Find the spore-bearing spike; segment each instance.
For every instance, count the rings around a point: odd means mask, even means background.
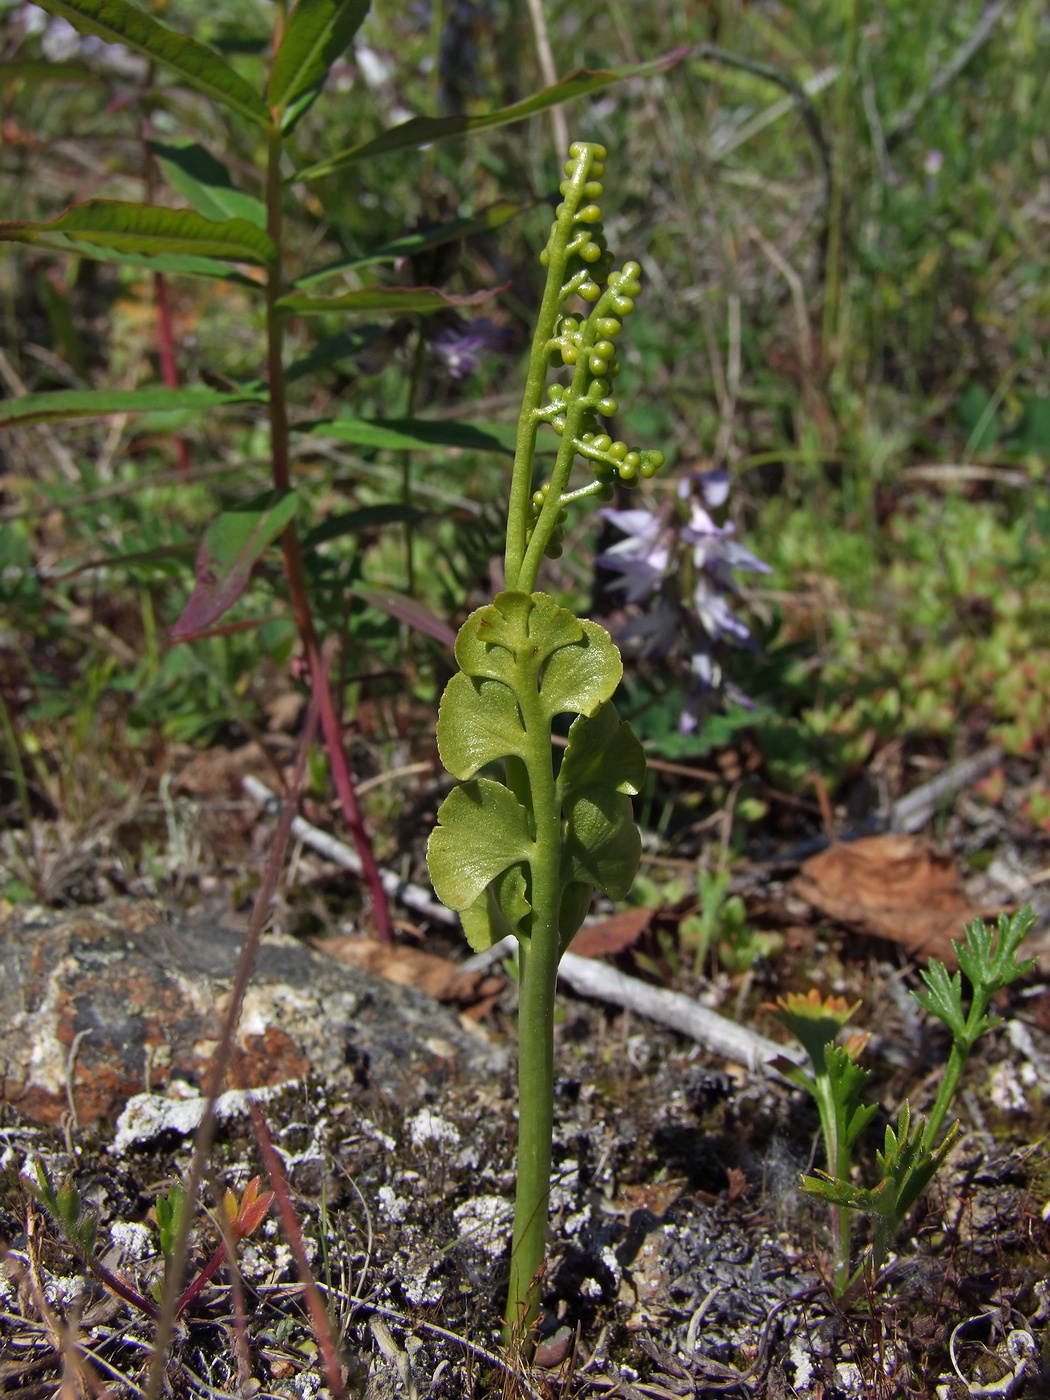
[[[615,344],[642,288],[640,264],[629,260],[616,270],[601,221],[605,149],[595,143],[573,142],[559,188],[560,200],[541,262],[548,267],[548,292],[557,310],[545,344],[547,366],[566,369],[571,377],[569,383],[549,387],[544,405],[534,402],[532,419],[548,423],[561,440],[553,476],[561,515],[553,513],[555,502],[550,500],[551,483],[533,494],[526,513],[533,523],[526,528],[533,558],[539,546],[535,531],[545,543],[544,552],[553,558],[560,552],[565,504],[591,494],[608,501],[619,482],[631,487],[652,474],[663,464],[663,453],[633,448],[604,430],[602,420],[615,417],[620,407],[612,386],[621,368]],[[569,491],[568,478],[576,457],[583,457],[594,476],[588,484]],[[566,312],[573,296],[585,304],[583,311]]]

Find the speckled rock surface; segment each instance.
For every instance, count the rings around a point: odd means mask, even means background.
[[[242,933],[215,921],[175,921],[149,901],[117,900],[93,908],[59,911],[21,905],[0,924],[0,1097],[33,1122],[56,1125],[72,1113],[80,1125],[112,1118],[131,1095],[163,1091],[176,1078],[199,1086],[216,1044],[226,994],[241,945]],[[373,1085],[411,1104],[426,1084],[489,1073],[503,1066],[506,1054],[464,1030],[455,1016],[426,995],[329,960],[292,939],[279,936],[262,942],[239,1029],[238,1088],[274,1085],[312,1073],[326,1080]]]

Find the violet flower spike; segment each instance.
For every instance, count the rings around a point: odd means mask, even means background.
[[[436,355],[444,364],[453,379],[461,381],[477,369],[485,352],[508,349],[511,333],[508,328],[498,325],[489,318],[481,317],[469,322],[444,325],[431,336],[430,343]]]
[[[658,590],[668,572],[672,556],[673,534],[659,517],[644,509],[620,511],[608,508],[599,513],[625,534],[625,538],[617,542],[595,559],[595,565],[622,576],[610,586],[623,590],[625,602],[640,602]]]

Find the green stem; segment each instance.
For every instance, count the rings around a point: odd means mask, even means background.
[[[820,1065],[814,1065],[815,1071],[813,1093],[819,1112],[828,1164],[828,1175],[837,1180],[848,1180],[849,1166],[845,1127],[836,1099],[830,1076]],[[840,1295],[849,1284],[851,1233],[850,1214],[845,1206],[831,1205],[832,1230],[836,1252],[835,1288],[836,1296]]]
[[[606,291],[599,300],[595,309],[580,326],[581,339],[565,416],[565,426],[552,474],[549,493],[539,516],[536,521],[519,569],[517,587],[526,593],[534,591],[547,544],[557,523],[565,491],[576,455],[576,439],[581,434],[583,418],[589,406],[586,395],[589,382],[588,357],[597,337],[596,322],[611,305],[611,293]]]
[[[557,968],[561,952],[559,921],[562,891],[561,865],[561,823],[551,759],[549,723],[541,707],[535,676],[518,691],[523,721],[532,742],[525,763],[528,774],[536,847],[531,864],[533,921],[529,940],[521,940],[519,992],[519,1143],[514,1225],[504,1336],[509,1345],[527,1345],[527,1334],[538,1310],[539,1278],[544,1258],[548,1225],[553,1114],[553,1030]]]
[[[932,1151],[940,1135],[947,1112],[956,1094],[961,1076],[973,1042],[967,1039],[955,1037],[949,1058],[934,1105],[928,1117],[921,1139],[921,1145],[927,1151]],[[975,988],[969,1021],[974,1022],[974,1007],[981,1001],[978,1018],[983,1016],[987,1001],[980,998],[979,992]]]
[[[844,223],[846,198],[846,173],[852,134],[850,118],[853,76],[856,71],[860,30],[860,0],[852,0],[848,18],[844,59],[836,93],[834,145],[831,196],[828,218],[828,235],[822,334],[825,362],[829,366],[836,365],[842,348],[840,330],[845,253]]]

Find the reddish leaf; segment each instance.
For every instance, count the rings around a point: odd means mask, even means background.
[[[291,490],[269,493],[241,509],[224,512],[208,527],[198,551],[195,568],[196,584],[192,595],[171,633],[172,641],[185,641],[211,627],[239,598],[247,585],[254,565],[271,542],[278,537],[295,515],[298,503],[297,495]]]
[[[236,1218],[232,1221],[233,1231],[236,1237],[242,1239],[251,1235],[265,1217],[275,1196],[271,1189],[260,1193],[261,1179],[257,1176],[250,1180],[244,1191]]]
[[[592,958],[618,953],[633,945],[650,924],[655,912],[652,908],[637,908],[626,910],[586,926],[577,933],[569,946],[569,951],[579,956]]]
[[[959,887],[959,873],[952,857],[936,851],[920,838],[906,834],[864,838],[851,843],[837,843],[805,862],[791,890],[834,920],[851,924],[866,933],[900,943],[910,955],[924,962],[934,956],[950,967],[956,966],[955,941],[963,937],[963,925],[988,911],[971,905]]]
[[[351,590],[356,596],[414,629],[432,637],[450,649],[455,646],[456,632],[430,610],[410,597],[388,588],[376,588],[357,586]]]

